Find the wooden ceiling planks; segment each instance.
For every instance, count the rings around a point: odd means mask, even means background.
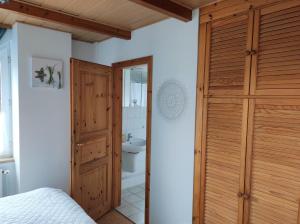
[[[83,0],[65,0],[61,1],[53,0],[26,0],[30,3],[33,3],[39,6],[51,9],[58,10],[71,15],[78,16],[81,18],[93,20],[105,24],[127,30],[133,30],[160,20],[167,18],[168,17],[160,13],[143,7],[131,2],[127,0],[85,0],[83,5]],[[141,21],[141,23],[136,23],[137,19]]]
[[[177,3],[182,4],[184,6],[188,7],[192,9],[194,9],[208,5],[212,4],[216,2],[223,1],[221,0],[171,0]]]
[[[158,22],[169,17],[156,11],[144,7],[127,0],[85,0],[84,5],[82,0],[28,0],[20,2],[30,3],[42,7],[63,12],[73,16],[91,20],[122,29],[129,30],[133,30]],[[46,21],[41,19],[25,16],[19,13],[4,10],[0,8],[0,24],[11,25],[18,21],[29,24],[72,33],[74,39],[91,42],[99,42],[111,37],[111,36],[93,32],[50,21]],[[189,8],[194,9],[207,4],[218,1],[219,0],[171,0]]]
[[[8,0],[10,1],[0,4],[0,8],[19,13],[23,14],[27,16],[37,18],[48,21],[52,21],[56,22],[73,27],[77,27],[78,28],[95,32],[107,35],[124,39],[131,39],[131,31],[126,30],[111,26],[98,22],[64,13],[57,10],[55,10],[45,7],[38,6],[31,4],[23,2],[12,0]]]
[[[173,1],[167,0],[162,1],[158,0],[129,0],[135,3],[162,13],[168,15],[168,16],[176,18],[185,22],[191,21],[192,19],[192,9],[177,3]]]

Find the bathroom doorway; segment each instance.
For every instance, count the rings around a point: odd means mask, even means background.
[[[113,200],[114,207],[125,216],[137,224],[149,224],[150,184],[150,166],[151,144],[151,128],[152,82],[152,57],[141,58],[117,63],[113,64],[114,82],[114,126],[113,130],[114,140],[114,151]]]

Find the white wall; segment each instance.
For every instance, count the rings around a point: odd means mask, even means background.
[[[85,42],[74,40],[72,40],[72,57],[76,58],[77,59],[88,61],[92,62],[95,61],[96,55],[96,44],[92,43]]]
[[[19,192],[22,192],[46,186],[60,188],[68,192],[70,173],[70,94],[69,61],[71,54],[71,36],[70,34],[23,24],[17,22],[13,28],[12,64],[13,86],[13,92],[14,140],[14,154],[16,162]],[[32,56],[36,56],[48,58],[59,59],[64,61],[64,88],[61,90],[41,88],[31,88],[31,71],[30,60]]]
[[[151,178],[151,224],[164,224],[168,223],[177,224],[192,224],[193,173],[194,143],[195,109],[197,65],[198,12],[194,11],[193,21],[188,23],[184,23],[174,19],[170,19],[135,31],[132,36],[132,40],[129,41],[117,39],[110,39],[97,45],[97,53],[96,62],[109,65],[114,62],[132,59],[149,55],[153,55],[154,59],[153,68],[153,94],[152,137]],[[157,93],[159,88],[163,82],[170,79],[176,79],[186,88],[187,104],[183,114],[177,121],[166,121],[159,113],[157,105]]]

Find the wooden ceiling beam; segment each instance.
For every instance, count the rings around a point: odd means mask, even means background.
[[[167,15],[171,17],[174,17],[180,20],[187,22],[192,20],[192,10],[177,3],[169,0],[129,0],[143,6],[159,12]]]
[[[35,17],[42,19],[64,24],[83,29],[115,37],[129,40],[131,37],[131,32],[96,22],[90,20],[84,19],[70,15],[60,12],[44,8],[27,3],[13,0],[9,0],[8,2],[0,4],[0,8],[12,11],[30,16]]]
[[[11,29],[12,28],[11,25],[3,23],[0,23],[0,28],[7,29]]]

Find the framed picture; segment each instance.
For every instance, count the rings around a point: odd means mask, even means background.
[[[38,87],[51,88],[62,89],[63,87],[63,61],[59,60],[49,59],[46,58],[32,57],[32,87]]]

